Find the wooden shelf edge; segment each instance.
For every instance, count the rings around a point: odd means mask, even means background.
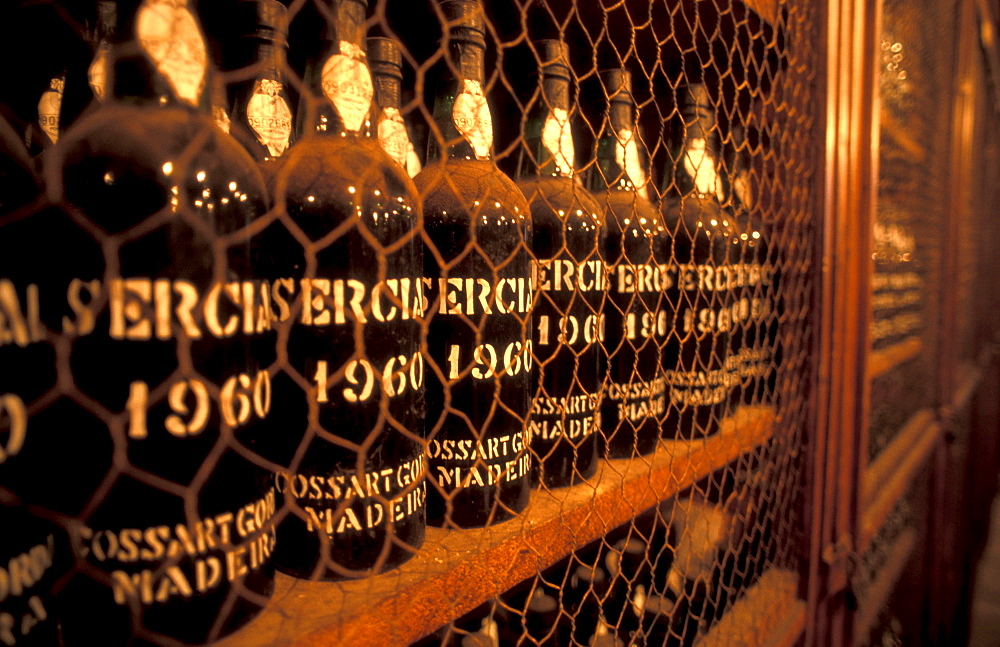
[[[916,546],[917,540],[917,530],[910,528],[901,533],[893,546],[888,552],[888,559],[871,584],[864,600],[860,601],[854,620],[854,645],[861,644],[872,626],[880,611],[886,604],[897,582],[905,569]]]
[[[888,373],[905,362],[919,355],[924,347],[919,337],[912,337],[898,343],[871,353],[868,364],[868,379],[872,380]]]
[[[780,569],[771,569],[763,574],[756,584],[747,591],[709,632],[695,644],[700,647],[792,647],[804,630],[806,610],[805,603],[797,598],[799,576],[796,572]]]
[[[868,466],[862,478],[862,499],[864,503],[861,518],[861,527],[856,549],[859,553],[864,551],[877,533],[896,504],[905,494],[943,436],[943,428],[930,409],[917,411],[887,448]]]
[[[771,439],[776,417],[771,407],[743,407],[723,423],[721,431],[710,438],[694,441],[662,441],[654,453],[641,458],[604,461],[593,479],[570,488],[532,493],[528,509],[518,518],[489,528],[455,531],[428,528],[425,545],[414,558],[391,572],[368,579],[338,583],[301,581],[279,574],[273,599],[257,618],[247,626],[217,644],[221,647],[253,647],[267,645],[313,645],[350,644],[354,647],[408,644],[540,571],[646,509],[666,499]]]

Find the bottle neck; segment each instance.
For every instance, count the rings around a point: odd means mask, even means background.
[[[373,76],[374,82],[374,98],[376,103],[381,109],[390,108],[398,110],[401,104],[401,83],[399,78],[392,74],[375,72]]]
[[[707,115],[705,109],[683,109],[677,126],[673,130],[670,149],[671,157],[674,161],[674,169],[672,185],[667,188],[667,192],[679,196],[695,195],[703,199],[711,198],[721,203],[727,199],[728,187],[724,177],[717,129],[714,115]]]
[[[284,75],[286,53],[283,41],[259,38],[249,38],[245,40],[246,52],[243,64],[251,67],[253,76],[235,86],[233,95],[232,120],[242,132],[249,134],[260,146],[246,146],[259,162],[280,157],[291,143],[292,127],[292,117]]]
[[[112,96],[119,101],[160,105],[180,105],[201,109],[205,105],[204,96],[208,80],[208,55],[205,40],[193,9],[188,0],[119,0],[117,5],[118,23],[114,40],[114,63]]]
[[[430,137],[428,159],[461,159],[492,160],[493,131],[492,116],[485,94],[484,83],[484,47],[480,44],[459,40],[451,40],[448,47],[449,61],[448,71],[450,78],[444,85],[445,89],[435,100],[434,117],[443,141],[438,141],[436,137]]]
[[[634,106],[630,101],[613,101],[609,105],[604,130],[598,146],[596,180],[594,184],[596,189],[630,190],[645,198],[649,198],[647,185],[649,180],[648,163],[635,120]]]
[[[363,43],[364,5],[353,0],[332,0],[333,19],[327,23],[327,30],[320,49],[321,54],[307,65],[306,80],[318,101],[301,101],[306,114],[299,117],[305,134],[312,134],[343,137],[370,137],[372,122],[371,115],[374,87]]]
[[[522,167],[523,174],[535,174],[541,176],[575,177],[575,148],[571,123],[570,83],[568,77],[551,75],[542,76],[541,95],[526,128],[526,144],[530,158],[526,169]]]
[[[96,100],[104,102],[108,95],[107,82],[108,78],[109,52],[114,38],[117,19],[117,8],[114,2],[106,0],[101,0],[97,3],[96,12],[96,22],[92,34],[93,56],[87,71],[87,80],[93,96]]]

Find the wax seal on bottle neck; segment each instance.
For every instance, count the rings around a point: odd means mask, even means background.
[[[548,77],[553,76],[568,79],[570,78],[569,55],[568,45],[564,41],[552,39],[536,41],[536,47],[539,58],[542,75]]]
[[[367,38],[367,50],[370,68],[373,74],[387,75],[402,80],[402,58],[398,42],[390,38],[380,37]]]
[[[254,38],[269,41],[274,41],[283,46],[287,40],[288,27],[287,8],[277,0],[242,0],[237,6],[235,15],[238,27],[238,32],[242,38]]]
[[[447,39],[467,42],[485,48],[485,31],[483,9],[480,0],[441,0],[440,5],[446,21],[444,28]]]

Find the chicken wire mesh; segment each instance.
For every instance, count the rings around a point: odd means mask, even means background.
[[[918,585],[930,578],[932,570],[929,539],[931,532],[930,490],[932,486],[930,470],[925,469],[917,475],[909,489],[888,514],[882,526],[865,549],[858,557],[851,576],[852,593],[858,610],[856,632],[858,643],[871,646],[911,644],[927,631],[929,602],[926,594]]]
[[[955,3],[900,1],[883,2],[883,28],[877,53],[880,133],[878,193],[873,235],[871,397],[869,456],[872,460],[894,439],[911,414],[933,399],[933,370],[928,362],[938,354],[943,270],[946,228],[957,225],[948,218],[948,205],[940,197],[946,195],[948,138],[954,62],[951,57],[940,57],[940,52],[954,47],[956,10]]]
[[[5,528],[0,575],[0,643],[199,644],[232,635],[230,645],[293,642],[305,635],[432,644],[693,644],[754,588],[797,579],[813,286],[817,9],[804,2],[435,2],[118,0],[92,3],[19,2],[5,8],[9,27],[26,37],[3,45],[24,64],[2,94],[0,193],[0,483]]]

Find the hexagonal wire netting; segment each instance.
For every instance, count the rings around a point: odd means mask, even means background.
[[[752,591],[797,592],[814,284],[818,10],[808,2],[673,1],[663,2],[297,0],[277,1],[99,0],[92,3],[18,2],[3,8],[8,29],[24,37],[3,44],[8,59],[23,62],[2,92],[0,215],[0,488],[5,531],[0,546],[0,642],[45,641],[166,644],[291,642],[303,636],[421,644],[693,644],[738,612],[763,622],[771,611]]]

